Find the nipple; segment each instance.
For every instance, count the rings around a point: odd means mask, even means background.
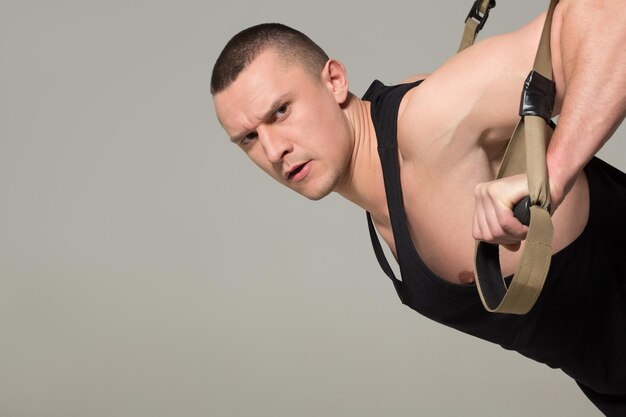
[[[459,273],[458,278],[460,284],[471,284],[475,282],[475,279],[473,271],[467,270],[466,270]]]

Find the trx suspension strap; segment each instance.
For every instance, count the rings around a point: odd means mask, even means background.
[[[521,118],[517,125],[509,143],[496,178],[502,178],[525,172],[528,177],[529,195],[515,206],[514,210],[516,218],[529,227],[519,265],[508,287],[501,274],[498,245],[481,242],[476,242],[475,263],[475,274],[481,299],[486,309],[491,312],[521,314],[525,314],[532,308],[542,289],[550,264],[552,252],[551,247],[553,232],[552,222],[550,216],[550,194],[546,162],[546,152],[548,140],[548,129],[551,119],[556,91],[552,76],[552,69],[550,51],[550,36],[552,16],[558,0],[551,0],[533,68],[526,80],[521,96],[520,111]]]

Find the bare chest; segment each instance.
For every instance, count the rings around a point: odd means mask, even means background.
[[[493,180],[493,168],[491,163],[478,153],[474,156],[470,153],[463,158],[455,161],[453,168],[447,166],[448,162],[436,159],[418,164],[407,162],[401,163],[401,173],[400,178],[403,194],[403,201],[411,243],[420,257],[431,271],[447,282],[459,284],[474,283],[473,265],[475,241],[472,236],[472,228],[475,201],[473,191],[477,183]],[[553,252],[557,252],[573,241],[583,230],[587,220],[589,199],[586,177],[581,173],[574,187],[552,218],[554,226]],[[501,248],[500,253],[502,273],[505,277],[514,273],[523,249],[523,241],[520,250],[513,252]],[[382,235],[395,253],[395,246],[392,233],[388,229]]]
[[[472,227],[474,208],[473,190],[475,185],[489,176],[488,172],[477,172],[475,168],[467,169],[463,166],[458,166],[454,169],[442,169],[427,164],[421,167],[406,163],[401,172],[401,180],[408,231],[411,237],[413,246],[426,265],[437,275],[447,281],[460,284],[474,283],[473,269],[474,243],[472,236]],[[477,164],[466,164],[471,167]]]

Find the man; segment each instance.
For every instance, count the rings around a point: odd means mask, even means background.
[[[488,39],[454,56],[433,74],[416,76],[393,88],[375,82],[361,100],[350,93],[345,68],[301,33],[278,24],[259,25],[238,33],[227,45],[214,66],[211,85],[217,116],[228,135],[259,167],[282,184],[315,201],[335,191],[366,210],[399,262],[403,281],[393,280],[403,303],[434,320],[517,351],[533,359],[561,369],[576,380],[586,394],[606,415],[626,415],[626,266],[621,262],[620,233],[626,231],[622,210],[626,209],[626,175],[592,157],[623,120],[626,110],[626,10],[619,1],[604,2],[601,8],[590,1],[561,1],[554,14],[552,33],[553,68],[557,91],[554,113],[562,115],[547,152],[554,230],[552,266],[544,289],[532,312],[522,316],[489,314],[481,307],[472,274],[474,239],[506,245],[500,256],[503,275],[512,275],[519,260],[519,247],[528,229],[513,218],[511,207],[529,192],[524,174],[493,182],[510,134],[518,120],[519,93],[533,61],[544,16],[540,16],[516,32]]]

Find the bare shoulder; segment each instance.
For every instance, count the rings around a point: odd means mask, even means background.
[[[545,15],[541,15],[514,32],[488,38],[453,56],[426,78],[419,86],[408,93],[400,108],[399,139],[407,138],[406,151],[409,156],[412,146],[428,147],[430,152],[446,148],[452,144],[461,152],[466,152],[470,147],[483,146],[486,142],[507,140],[518,118],[519,95],[525,79],[532,66]],[[424,149],[416,149],[421,154]]]
[[[420,73],[412,76],[401,81],[403,82],[400,83],[410,83],[422,80],[424,80],[431,74],[427,73]]]

